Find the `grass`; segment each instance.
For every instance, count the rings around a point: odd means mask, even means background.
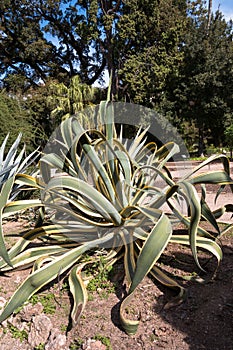
[[[8,327],[10,331],[13,338],[21,339],[20,340],[21,342],[28,339],[28,333],[24,330],[20,330],[16,327],[12,325],[8,325]]]
[[[90,279],[90,280],[87,286],[87,290],[91,292],[98,292],[98,293],[102,298],[106,299],[112,292],[113,294],[115,290],[115,286],[110,280],[110,275],[111,277],[113,267],[111,266],[106,266],[106,262],[105,262],[104,258],[100,258],[100,260],[87,269],[85,272]],[[91,296],[88,297],[91,298]]]
[[[55,302],[55,298],[53,293],[47,293],[49,294],[41,295],[37,295],[39,294],[34,295],[30,298],[30,302],[34,305],[38,303],[39,301],[43,306],[43,312],[46,314],[55,314],[56,308]]]
[[[204,161],[209,157],[190,157],[190,160],[193,161]]]
[[[45,344],[41,343],[39,345],[34,348],[34,350],[44,350],[45,348]]]
[[[75,341],[71,343],[69,349],[70,350],[76,350],[80,349],[80,348],[84,342],[81,338],[78,338],[74,340]]]
[[[107,350],[112,350],[112,348],[110,340],[108,337],[100,335],[101,334],[98,334],[94,336],[93,339],[95,340],[99,340],[102,344],[106,346]]]

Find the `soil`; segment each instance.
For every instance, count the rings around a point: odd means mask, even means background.
[[[69,326],[69,318],[71,301],[69,293],[64,287],[61,291],[61,286],[65,281],[57,281],[41,292],[44,294],[54,294],[55,313],[47,314],[55,328],[67,336],[66,341],[67,349],[111,349],[116,350],[137,349],[150,350],[154,349],[183,350],[233,350],[233,324],[232,320],[233,308],[233,229],[221,238],[221,244],[223,251],[223,259],[215,276],[214,280],[207,278],[213,275],[217,264],[216,259],[203,252],[200,252],[200,260],[207,272],[205,283],[199,283],[204,280],[184,279],[186,275],[195,277],[199,273],[195,266],[190,250],[183,247],[169,245],[160,260],[160,266],[164,267],[168,273],[176,274],[176,280],[188,290],[186,300],[181,304],[167,309],[165,306],[176,294],[151,279],[146,277],[138,287],[132,307],[134,316],[140,314],[140,321],[138,332],[133,336],[129,336],[121,329],[119,321],[119,305],[125,291],[125,285],[121,278],[123,276],[122,265],[118,265],[117,279],[111,281],[114,290],[108,290],[100,289],[96,292],[90,292],[90,297],[83,315],[77,327],[71,330]],[[29,273],[28,269],[0,275],[0,297],[8,300],[17,287]],[[26,340],[21,340],[10,331],[6,323],[0,329],[0,350],[30,350],[37,349],[30,346]],[[3,227],[6,235],[18,232],[28,223],[24,221],[7,222]],[[226,191],[224,200],[232,204],[232,192]],[[110,345],[105,345],[108,338]]]

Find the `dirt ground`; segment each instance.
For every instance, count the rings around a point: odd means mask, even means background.
[[[233,252],[233,230],[221,238],[221,244],[223,251],[223,259],[217,272],[215,279],[205,283],[200,283],[195,280],[187,280],[184,276],[195,276],[198,272],[195,266],[189,249],[187,248],[169,245],[160,260],[160,266],[164,267],[168,273],[176,274],[176,280],[187,289],[187,298],[181,305],[168,309],[164,307],[167,302],[173,298],[175,294],[147,277],[143,281],[139,286],[132,306],[134,313],[140,315],[140,323],[137,334],[130,337],[121,330],[119,322],[119,309],[120,301],[124,293],[124,281],[120,280],[123,275],[122,266],[118,266],[118,278],[110,282],[113,287],[112,291],[101,289],[95,292],[90,292],[90,299],[78,326],[70,331],[69,324],[69,317],[71,301],[69,293],[65,287],[66,280],[57,282],[41,293],[54,295],[53,305],[54,309],[46,314],[50,319],[54,328],[66,337],[66,346],[61,349],[92,349],[96,350],[141,349],[150,350],[154,349],[181,350],[229,350],[233,349]],[[31,350],[52,349],[42,344],[32,347],[27,340],[20,339],[19,335],[9,326],[14,318],[0,328],[0,350]],[[28,274],[29,269],[0,275],[0,304],[2,299],[8,300],[16,288]],[[217,261],[204,252],[200,252],[200,260],[205,266],[207,277],[211,276],[216,266]],[[26,223],[22,221],[5,223],[4,230],[5,234],[19,231]],[[224,198],[228,203],[232,203],[232,195],[231,191],[225,191]],[[27,323],[26,330],[30,329],[30,322]]]

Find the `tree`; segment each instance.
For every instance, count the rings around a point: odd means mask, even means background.
[[[178,66],[182,60],[182,54],[179,48],[186,24],[186,1],[174,1],[170,0],[152,1],[127,1],[124,11],[118,25],[119,35],[123,45],[125,46],[120,62],[119,79],[122,83],[122,89],[127,95],[130,101],[143,104],[149,106],[158,106],[162,99],[166,87],[166,83],[168,75],[177,71]]]
[[[16,97],[9,96],[3,89],[0,93],[0,121],[1,119],[0,128],[0,144],[2,143],[8,133],[9,133],[8,143],[8,147],[14,142],[20,132],[23,133],[22,142],[27,144],[27,150],[30,151],[37,147],[38,145],[37,141],[42,138],[43,132],[41,127],[34,119],[30,113],[30,111],[25,109],[23,105],[21,105],[20,100]]]
[[[60,124],[61,120],[64,120],[73,115],[76,114],[86,108],[93,106],[96,101],[97,88],[92,87],[85,84],[81,84],[79,76],[74,76],[71,80],[68,87],[62,83],[53,82],[49,84],[49,95],[47,99],[48,105],[51,111],[51,118],[53,122],[54,127]]]
[[[60,65],[59,71],[62,70],[62,63],[58,54],[56,55],[57,51],[56,47],[50,42],[44,38],[43,32],[41,29],[41,18],[37,13],[36,8],[32,8],[32,7],[27,0],[22,1],[18,0],[11,1],[9,0],[3,0],[0,5],[0,73],[6,76],[12,74],[16,75],[17,74],[25,76],[33,85],[41,81],[45,81],[47,76],[57,74],[57,67]]]
[[[225,131],[226,142],[229,147],[230,151],[230,156],[231,160],[233,159],[232,155],[233,151],[233,124],[232,124],[226,128]]]
[[[209,0],[208,3],[208,11],[207,26],[207,31],[209,31],[210,26],[211,22],[212,10],[212,0]]]
[[[97,27],[97,12],[96,1],[91,1],[89,7],[89,2],[83,1],[72,1],[48,0],[44,1],[40,0],[12,0],[2,0],[0,7],[0,73],[5,75],[19,73],[24,75],[33,84],[43,81],[44,82],[49,78],[54,77],[59,81],[68,82],[70,78],[80,72],[82,81],[91,84],[99,78],[105,67],[106,63],[105,59],[101,53],[100,44],[98,44],[100,31]],[[98,48],[98,52],[92,53],[92,47],[94,39]],[[86,15],[85,14],[85,4],[88,4]]]
[[[168,97],[174,104],[179,121],[185,120],[195,124],[199,131],[198,140],[199,148],[198,152],[200,156],[204,151],[205,142],[213,143],[216,146],[220,146],[224,137],[224,120],[232,109],[233,95],[233,75],[232,77],[233,63],[232,28],[232,22],[227,23],[222,14],[218,11],[213,15],[207,32],[208,13],[203,4],[202,0],[191,4],[189,16],[189,21],[184,38],[184,42],[181,48],[184,55],[184,59],[179,70],[179,75],[175,78],[170,76],[170,89],[167,90]],[[212,138],[209,141],[205,138]]]
[[[155,0],[151,1],[95,0],[86,1],[82,0],[12,0],[3,0],[0,6],[0,73],[7,75],[16,73],[27,77],[31,84],[45,82],[49,78],[55,78],[60,82],[68,84],[70,78],[78,74],[82,83],[90,85],[102,77],[105,68],[112,76],[112,90],[115,97],[121,89],[121,96],[127,92],[131,99],[142,100],[146,98],[138,98],[139,90],[148,88],[152,89],[152,85],[158,85],[161,90],[168,71],[177,64],[180,58],[178,50],[179,34],[184,24],[186,0]],[[139,86],[135,89],[134,78],[136,65],[140,70],[140,77]],[[149,87],[143,80],[155,81]],[[140,69],[141,62],[146,62]],[[128,88],[129,83],[133,88]],[[130,71],[131,75],[126,73]]]

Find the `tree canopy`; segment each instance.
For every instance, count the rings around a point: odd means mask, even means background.
[[[38,107],[40,116],[35,117],[45,123],[56,106],[48,106],[46,102],[51,90],[42,89],[43,86],[48,87],[51,83],[69,90],[72,84],[72,79],[76,79],[84,86],[100,82],[107,70],[112,79],[112,99],[137,103],[154,108],[167,115],[180,126],[184,122],[191,124],[199,131],[199,149],[203,148],[203,139],[209,136],[218,145],[224,142],[224,130],[232,120],[233,60],[232,37],[232,21],[226,22],[221,12],[212,13],[212,0],[207,4],[202,0],[61,0],[2,0],[0,6],[0,70],[1,86],[12,96],[21,92],[35,115]]]
[[[179,120],[194,121],[199,130],[199,152],[202,153],[204,145],[204,138],[210,135],[212,141],[216,146],[220,144],[223,137],[224,129],[224,122],[230,112],[232,114],[233,100],[233,57],[232,34],[232,22],[227,23],[224,19],[222,14],[218,11],[212,15],[209,25],[206,10],[199,0],[199,6],[191,5],[190,10],[190,14],[184,38],[184,43],[181,49],[183,54],[183,60],[180,66],[178,75],[175,79],[172,76],[166,89],[170,94],[169,99],[174,102],[177,115]]]
[[[149,67],[154,65],[153,58],[158,55],[156,72],[160,67],[174,64],[177,53],[177,45],[179,41],[179,32],[183,24],[186,4],[185,0],[121,1],[101,1],[93,0],[89,1],[45,0],[2,0],[0,7],[0,73],[8,75],[13,73],[23,74],[34,84],[52,77],[62,81],[79,74],[83,83],[91,84],[101,77],[105,69],[113,73],[113,79],[117,80],[117,87],[120,83],[118,75],[122,68],[121,78],[125,75],[125,70],[130,70],[134,74],[134,65],[145,61],[145,55],[149,60],[142,69],[141,75],[154,70]]]
[[[7,94],[3,89],[0,93],[0,144],[1,144],[9,132],[9,135],[7,147],[10,147],[17,137],[20,132],[22,133],[22,143],[26,143],[29,151],[39,146],[38,140],[40,140],[44,135],[43,130],[38,122],[34,119],[32,114],[29,110],[25,109],[18,98],[13,98]]]

